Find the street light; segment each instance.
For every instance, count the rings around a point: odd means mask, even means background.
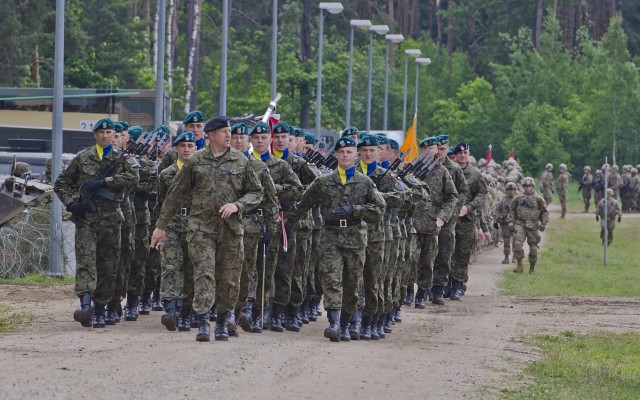
[[[372,90],[372,68],[373,46],[373,32],[377,33],[381,35],[387,34],[390,28],[386,25],[374,25],[369,27],[370,35],[369,61],[368,82],[367,110],[366,126],[366,130],[370,131],[371,108]]]
[[[416,58],[415,84],[415,96],[414,100],[415,110],[414,109],[415,114],[417,114],[418,106],[418,87],[419,65],[429,65],[431,62],[430,58]],[[416,136],[418,131],[417,128],[417,117],[416,120],[415,128]]]
[[[405,49],[405,65],[404,88],[403,103],[402,126],[402,132],[406,134],[406,123],[407,101],[407,94],[408,72],[408,60],[409,56],[416,57],[421,56],[421,51],[418,49]]]
[[[399,34],[388,34],[385,36],[386,42],[386,50],[385,73],[385,82],[384,99],[383,122],[383,130],[387,131],[387,121],[388,109],[387,111],[388,103],[388,84],[389,56],[389,44],[392,43],[396,44],[401,43],[404,39],[403,35]]]
[[[351,27],[350,44],[350,57],[349,62],[348,83],[348,87],[346,109],[346,126],[350,126],[351,108],[352,80],[353,56],[353,50],[354,32],[355,28],[363,29],[367,29],[372,26],[371,20],[351,20],[350,23]]]
[[[222,42],[220,78],[220,88],[219,115],[226,115],[227,87],[227,71],[228,49],[228,40],[229,18],[229,0],[223,0],[222,23]]]
[[[319,35],[318,60],[318,72],[316,96],[316,130],[319,135],[320,130],[321,108],[322,73],[322,58],[323,36],[323,32],[324,10],[326,10],[333,14],[337,14],[343,11],[343,7],[342,3],[336,2],[322,2],[319,4],[320,12]]]

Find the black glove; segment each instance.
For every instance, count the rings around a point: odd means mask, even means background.
[[[104,178],[100,178],[90,181],[86,182],[82,187],[86,190],[92,190],[100,188],[106,186],[106,182]]]
[[[332,209],[331,213],[337,216],[349,216],[353,215],[354,211],[354,207],[351,205],[345,205],[347,206],[343,206]]]
[[[500,229],[500,224],[498,222],[494,222],[493,225],[494,229]]]
[[[85,205],[78,203],[73,202],[68,205],[67,204],[66,210],[79,217],[84,217],[86,213],[87,210]]]
[[[263,236],[263,244],[267,247],[269,247],[271,241],[274,235],[274,232],[270,230],[266,230]]]
[[[618,221],[620,224],[621,220],[621,216],[619,215],[617,219],[617,223]]]
[[[546,228],[545,225],[541,224],[539,226],[539,231],[544,232],[545,228]]]

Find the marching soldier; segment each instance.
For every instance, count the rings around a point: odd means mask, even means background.
[[[558,196],[559,201],[561,206],[561,218],[565,218],[566,210],[566,198],[567,190],[569,185],[570,177],[565,164],[560,164],[559,169],[559,174],[556,180],[556,188]]]
[[[544,199],[547,205],[551,204],[552,201],[553,185],[554,180],[552,172],[553,170],[553,166],[551,163],[547,163],[540,179],[540,188]]]
[[[505,257],[501,264],[509,264],[510,262],[509,256],[510,256],[512,250],[513,234],[510,229],[507,228],[508,224],[508,217],[511,210],[511,207],[516,195],[517,189],[516,185],[512,182],[508,182],[506,185],[506,195],[498,204],[496,208],[496,221],[494,227],[497,229],[501,229],[503,241],[503,252]]]
[[[584,212],[588,213],[589,211],[592,192],[593,178],[591,174],[591,170],[590,166],[585,166],[583,169],[583,176],[580,182],[580,191],[581,191],[584,203]]]
[[[597,205],[603,199],[605,190],[604,183],[604,178],[603,173],[601,169],[596,169],[595,176],[593,181],[594,197],[594,205]]]
[[[91,304],[93,300],[93,327],[98,328],[105,328],[104,309],[114,296],[116,274],[119,261],[120,239],[120,230],[123,218],[119,203],[124,199],[125,188],[134,188],[138,180],[137,166],[134,159],[123,157],[121,151],[113,148],[114,122],[107,118],[98,121],[94,126],[93,134],[96,140],[96,145],[79,152],[66,169],[61,172],[54,185],[55,192],[67,209],[77,221],[75,239],[76,268],[75,293],[80,298],[81,308],[74,312],[74,319],[86,327],[92,326]]]
[[[205,135],[204,128],[206,121],[205,115],[200,110],[193,110],[186,115],[182,122],[184,130],[192,132],[196,139],[196,149],[199,150],[205,146]],[[167,152],[160,162],[159,172],[172,165],[177,161],[177,155],[175,149],[172,149]]]
[[[616,216],[617,218],[617,222],[621,222],[621,217],[622,213],[620,209],[618,201],[613,197],[614,193],[613,189],[609,188],[607,191],[607,198],[602,200],[597,204],[596,215],[596,221],[602,218],[600,237],[603,244],[604,244],[604,228],[605,220],[604,210],[605,202],[606,200],[607,210],[606,220],[607,226],[607,246],[611,244],[613,240],[613,232],[615,228]]]

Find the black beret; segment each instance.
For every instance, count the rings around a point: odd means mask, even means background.
[[[463,142],[458,142],[454,147],[453,152],[454,154],[459,152],[469,150],[469,146],[467,143]]]
[[[230,118],[226,116],[218,116],[207,122],[204,128],[204,131],[207,132],[214,131],[218,129],[226,127],[230,127]]]

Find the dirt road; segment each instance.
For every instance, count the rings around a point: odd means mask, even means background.
[[[403,308],[404,318],[384,340],[369,342],[331,343],[321,335],[326,325],[326,317],[305,326],[300,333],[281,333],[245,334],[225,342],[196,343],[194,333],[167,332],[160,323],[160,312],[104,329],[83,328],[71,318],[78,302],[71,287],[32,287],[0,285],[0,301],[18,310],[35,315],[35,320],[19,332],[0,335],[0,399],[58,399],[81,398],[106,399],[249,398],[272,399],[399,399],[420,398],[483,399],[498,397],[500,388],[521,385],[515,376],[537,353],[521,341],[522,336],[531,332],[585,331],[595,329],[622,331],[640,329],[640,298],[497,297],[496,284],[503,269],[501,249],[495,248],[483,253],[471,267],[467,295],[457,302],[448,301],[443,307],[429,305],[426,310]]]

